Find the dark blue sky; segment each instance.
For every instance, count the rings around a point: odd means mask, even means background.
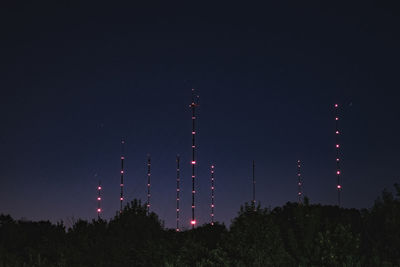
[[[333,103],[341,103],[343,206],[348,207],[370,207],[381,191],[399,181],[400,122],[399,95],[399,9],[392,5],[371,1],[333,6],[316,2],[302,5],[296,1],[258,6],[213,5],[159,6],[86,5],[60,4],[45,6],[37,3],[4,7],[1,12],[0,75],[0,212],[36,220],[45,219],[70,221],[72,217],[95,218],[97,174],[103,181],[104,217],[112,217],[119,207],[119,162],[121,137],[126,137],[126,197],[146,199],[146,154],[152,154],[152,206],[169,228],[175,226],[175,157],[178,152],[182,159],[182,223],[190,221],[191,189],[190,170],[191,131],[190,90],[195,87],[200,97],[198,124],[198,143],[197,218],[200,224],[209,221],[210,180],[208,171],[211,163],[216,164],[216,219],[228,223],[236,214],[241,204],[251,199],[251,160],[256,160],[257,199],[264,206],[274,207],[297,199],[296,160],[303,161],[304,191],[313,203],[336,204],[336,192]]]

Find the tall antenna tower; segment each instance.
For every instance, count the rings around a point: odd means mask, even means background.
[[[179,222],[180,208],[179,204],[180,200],[180,157],[178,154],[176,158],[177,166],[177,170],[176,168],[177,173],[176,184],[176,231],[178,232],[180,231]]]
[[[337,181],[338,205],[340,208],[341,204],[341,191],[342,187],[340,182],[340,178],[341,172],[340,165],[339,148],[340,150],[339,137],[340,132],[339,129],[339,113],[338,111],[339,105],[337,104],[334,105],[335,111],[335,120],[336,130],[335,128],[336,143],[335,148],[336,146],[336,171]]]
[[[124,158],[125,160],[124,153],[124,149],[125,141],[123,138],[121,141],[121,163],[120,180],[120,212],[121,214],[123,209],[124,191]]]
[[[147,164],[147,214],[149,214],[150,210],[150,199],[151,197],[150,190],[151,182],[150,184],[151,172],[151,159],[150,155],[148,155]]]
[[[98,184],[97,191],[97,216],[99,220],[102,217],[100,216],[102,211],[101,206],[101,199],[102,201],[101,194],[102,187],[101,185],[101,181],[100,179]]]
[[[252,166],[252,176],[253,192],[252,205],[254,210],[256,210],[256,189],[255,185],[256,187],[255,172],[255,162],[253,159]]]
[[[302,187],[301,168],[301,162],[299,159],[297,162],[297,168],[298,184],[298,203],[301,204],[302,204],[302,194],[303,196]]]
[[[196,114],[195,110],[198,105],[196,99],[199,97],[195,95],[195,91],[196,90],[192,89],[192,101],[190,105],[190,107],[192,110],[192,158],[191,162],[192,168],[192,216],[191,221],[192,229],[194,229],[196,223],[195,214],[195,171],[196,159],[195,155],[196,149],[195,139],[196,133],[196,123],[195,125],[196,119]]]
[[[214,182],[214,167],[216,166],[212,165],[211,166],[211,225],[214,225],[214,187],[215,189]]]

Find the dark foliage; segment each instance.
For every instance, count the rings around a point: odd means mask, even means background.
[[[228,229],[222,224],[217,223],[200,226],[193,230],[178,232],[164,228],[156,213],[147,214],[145,206],[135,200],[125,207],[123,212],[110,220],[77,221],[71,229],[66,230],[62,223],[54,224],[47,221],[35,222],[12,219],[9,215],[0,215],[0,267],[46,266],[94,266],[98,267],[127,266],[400,266],[400,187],[395,184],[396,194],[384,191],[370,210],[345,209],[334,206],[310,205],[308,199],[304,204],[292,203],[271,210],[245,204]]]

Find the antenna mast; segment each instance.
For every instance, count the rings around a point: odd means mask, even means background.
[[[303,195],[302,191],[302,187],[301,170],[301,162],[299,159],[297,162],[297,168],[298,184],[298,203],[301,204],[302,204],[302,195]]]
[[[335,131],[336,139],[336,171],[337,181],[338,205],[340,208],[341,204],[341,191],[342,187],[340,182],[340,178],[341,172],[340,167],[339,148],[340,150],[339,137],[339,133],[340,135],[338,122],[339,120],[339,114],[338,109],[339,105],[337,104],[334,105],[335,109],[335,121],[336,127]]]
[[[252,204],[255,211],[256,209],[256,190],[255,185],[256,187],[255,174],[255,162],[253,159],[252,166],[252,175],[253,191],[253,195]]]
[[[216,166],[212,165],[211,166],[211,225],[214,225],[214,167]]]
[[[196,130],[195,125],[196,127],[195,121],[196,123],[196,114],[195,110],[198,105],[196,102],[196,98],[199,96],[195,96],[195,91],[196,90],[192,89],[192,101],[190,105],[190,107],[192,110],[192,159],[191,163],[192,167],[192,217],[191,221],[192,229],[194,229],[196,223],[195,216],[195,171],[196,159],[195,155],[196,149],[195,140]]]
[[[124,153],[124,149],[125,141],[123,138],[121,141],[121,167],[120,176],[121,174],[120,181],[120,212],[121,214],[123,209],[124,191],[124,158],[125,160]]]
[[[101,184],[101,180],[100,179],[98,184],[97,191],[97,216],[99,221],[101,217],[100,215],[102,211],[101,206],[101,192],[102,188]]]
[[[150,210],[150,199],[151,195],[150,192],[150,188],[151,168],[151,159],[150,155],[148,155],[147,164],[147,176],[148,180],[147,185],[147,214],[149,214]]]
[[[177,170],[176,168],[177,173],[176,184],[176,231],[178,232],[180,231],[179,224],[179,214],[180,210],[179,206],[180,198],[180,157],[178,154],[176,158],[177,166]]]

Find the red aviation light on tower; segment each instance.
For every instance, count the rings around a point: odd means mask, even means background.
[[[196,220],[191,220],[191,225],[195,225],[196,224]]]

